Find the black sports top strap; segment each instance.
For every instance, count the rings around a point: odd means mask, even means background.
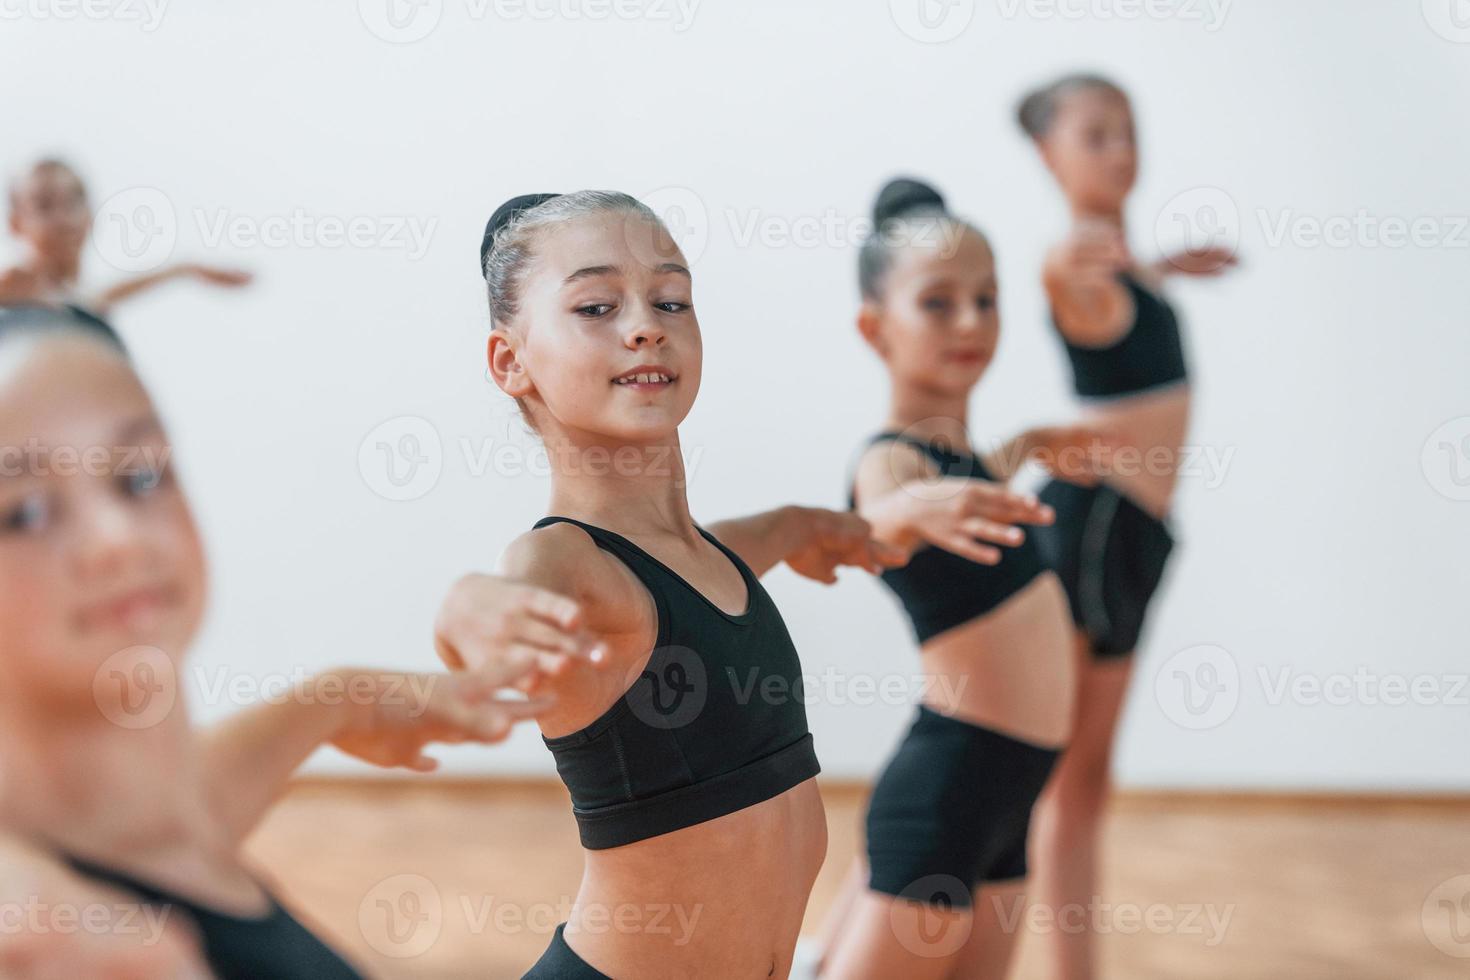
[[[622,561],[647,589],[657,606],[658,628],[653,651],[636,681],[603,715],[578,732],[545,740],[572,798],[583,845],[589,849],[610,848],[661,835],[759,804],[816,775],[819,769],[807,725],[797,653],[775,604],[747,565],[706,530],[698,530],[739,569],[747,589],[747,609],[736,615],[722,610],[671,569],[622,535],[566,517],[547,517],[535,524],[570,523],[584,530],[600,548]]]
[[[1187,368],[1178,318],[1169,303],[1125,273],[1118,278],[1128,290],[1135,306],[1134,323],[1119,340],[1105,347],[1091,347],[1073,344],[1057,328],[1072,367],[1075,391],[1083,397],[1113,397],[1132,394],[1178,382],[1187,378]]]
[[[199,934],[207,962],[220,980],[250,980],[267,977],[289,980],[361,980],[361,974],[287,912],[267,890],[268,910],[262,918],[245,918],[223,913],[111,868],[63,854],[64,861],[83,876],[139,896],[146,904],[162,909],[177,909],[186,915]]]
[[[1003,557],[998,565],[986,566],[936,546],[925,546],[913,554],[906,566],[884,570],[879,576],[899,600],[909,617],[919,643],[990,612],[1046,570],[1030,534],[1019,547],[1001,549]],[[900,442],[917,448],[935,462],[941,476],[995,481],[979,456],[967,448],[957,449],[938,439],[927,442],[899,432],[884,431],[869,439],[868,447],[881,442]]]

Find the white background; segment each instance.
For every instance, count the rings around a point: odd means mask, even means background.
[[[118,317],[168,418],[212,554],[214,603],[195,657],[197,689],[344,662],[433,668],[430,623],[445,588],[461,571],[491,568],[504,543],[544,513],[546,478],[474,465],[486,445],[535,448],[482,371],[486,313],[473,262],[485,216],[511,193],[609,186],[684,205],[706,345],[705,388],[682,436],[695,461],[690,497],[701,521],[795,501],[840,506],[849,454],[883,415],[885,378],[855,333],[855,243],[876,188],[897,171],[929,177],[992,235],[1000,254],[1004,323],[1002,352],[972,405],[979,439],[1070,412],[1061,352],[1044,324],[1037,265],[1065,222],[1058,197],[1011,119],[1024,89],[1060,71],[1096,67],[1134,93],[1145,166],[1130,216],[1134,249],[1150,257],[1216,216],[1239,232],[1241,268],[1225,280],[1176,285],[1199,385],[1194,443],[1230,460],[1223,479],[1187,478],[1177,507],[1181,547],[1144,648],[1121,742],[1119,776],[1128,785],[1409,790],[1466,790],[1466,561],[1470,472],[1467,298],[1470,43],[1446,2],[1152,3],[1141,17],[1124,1],[931,3],[930,15],[955,38],[928,44],[903,32],[919,23],[907,1],[704,0],[687,23],[672,2],[620,3],[647,16],[631,21],[559,0],[488,6],[478,0],[432,0],[398,9],[416,42],[391,43],[384,0],[157,6],[100,1],[88,12],[45,0],[0,0],[6,170],[52,152],[77,162],[97,202],[140,186],[161,192],[165,210],[130,217],[177,234],[170,257],[247,266],[260,280],[244,294],[177,285],[126,308]],[[878,583],[853,573],[829,590],[777,570],[768,580],[814,677],[909,675],[917,665],[905,622]],[[863,777],[880,766],[909,714],[903,705],[836,703],[826,696],[809,711],[827,773]],[[359,449],[378,424],[404,415],[429,420],[442,446],[438,485],[409,503],[383,499],[385,462],[359,467]],[[1355,673],[1372,680],[1428,678],[1430,705],[1375,704],[1375,689],[1346,690],[1343,705],[1274,693],[1280,679]],[[1295,228],[1363,213],[1370,221],[1431,219],[1434,242],[1388,247],[1368,228],[1343,248],[1273,237],[1283,219]],[[449,752],[450,771],[551,773],[550,758],[529,729],[501,749]],[[309,228],[284,245],[208,241],[221,217],[255,229],[296,214]],[[309,223],[366,216],[379,245],[336,246],[311,233]],[[1183,708],[1181,680],[1213,666],[1223,691],[1204,716]],[[745,241],[752,219],[780,232],[833,226],[825,242]],[[392,230],[401,218],[433,230],[421,255]],[[94,284],[118,277],[106,248],[87,257]],[[197,708],[208,719],[233,708],[218,692]]]

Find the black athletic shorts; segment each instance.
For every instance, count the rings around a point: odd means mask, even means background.
[[[1138,645],[1147,609],[1163,575],[1174,541],[1166,525],[1110,486],[1083,487],[1054,479],[1041,490],[1040,500],[1056,509],[1055,524],[1032,530],[1044,560],[1057,572],[1067,593],[1074,623],[1089,639],[1094,655],[1103,658],[1129,655]]]
[[[564,937],[565,923],[557,926],[550,945],[533,967],[523,976],[522,980],[612,980],[584,961],[566,942]]]
[[[874,788],[867,818],[867,844],[871,890],[928,904],[969,907],[972,889],[984,883],[1023,879],[1027,873],[1026,849],[1031,812],[1059,756],[1058,750],[1038,746],[920,707],[910,730]]]

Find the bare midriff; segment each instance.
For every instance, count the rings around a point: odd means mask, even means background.
[[[1191,402],[1188,382],[1180,382],[1157,390],[1114,398],[1083,401],[1083,410],[1087,418],[1111,429],[1123,445],[1104,479],[1106,483],[1157,518],[1162,519],[1168,515],[1187,436]]]
[[[1075,666],[1070,613],[1062,587],[1054,573],[1046,571],[988,613],[930,638],[921,646],[921,659],[929,681],[923,701],[934,711],[1044,747],[1064,746],[1070,732],[1075,684]]]
[[[827,833],[824,810],[815,779],[808,779],[778,796],[722,817],[622,847],[587,851],[584,877],[567,927],[566,940],[582,958],[609,976],[659,980],[693,977],[786,977],[789,973],[808,897],[826,853]]]

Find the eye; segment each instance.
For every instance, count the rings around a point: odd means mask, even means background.
[[[599,318],[605,315],[613,309],[612,304],[589,304],[576,308],[576,313],[587,318]]]
[[[150,495],[166,482],[168,475],[167,466],[144,466],[132,471],[118,475],[125,495],[135,497],[145,497]]]
[[[951,307],[951,303],[947,297],[939,296],[932,296],[924,299],[921,304],[922,308],[927,311],[935,313],[946,313],[950,311]]]
[[[692,309],[692,304],[680,301],[669,301],[654,304],[657,308],[667,313],[676,314],[685,312]]]
[[[49,523],[52,515],[52,507],[47,495],[41,492],[36,492],[25,497],[5,511],[0,520],[0,530],[7,534],[33,534],[44,530]]]
[[[988,312],[995,308],[996,304],[996,297],[988,295],[983,295],[977,298],[977,308],[983,312]]]

